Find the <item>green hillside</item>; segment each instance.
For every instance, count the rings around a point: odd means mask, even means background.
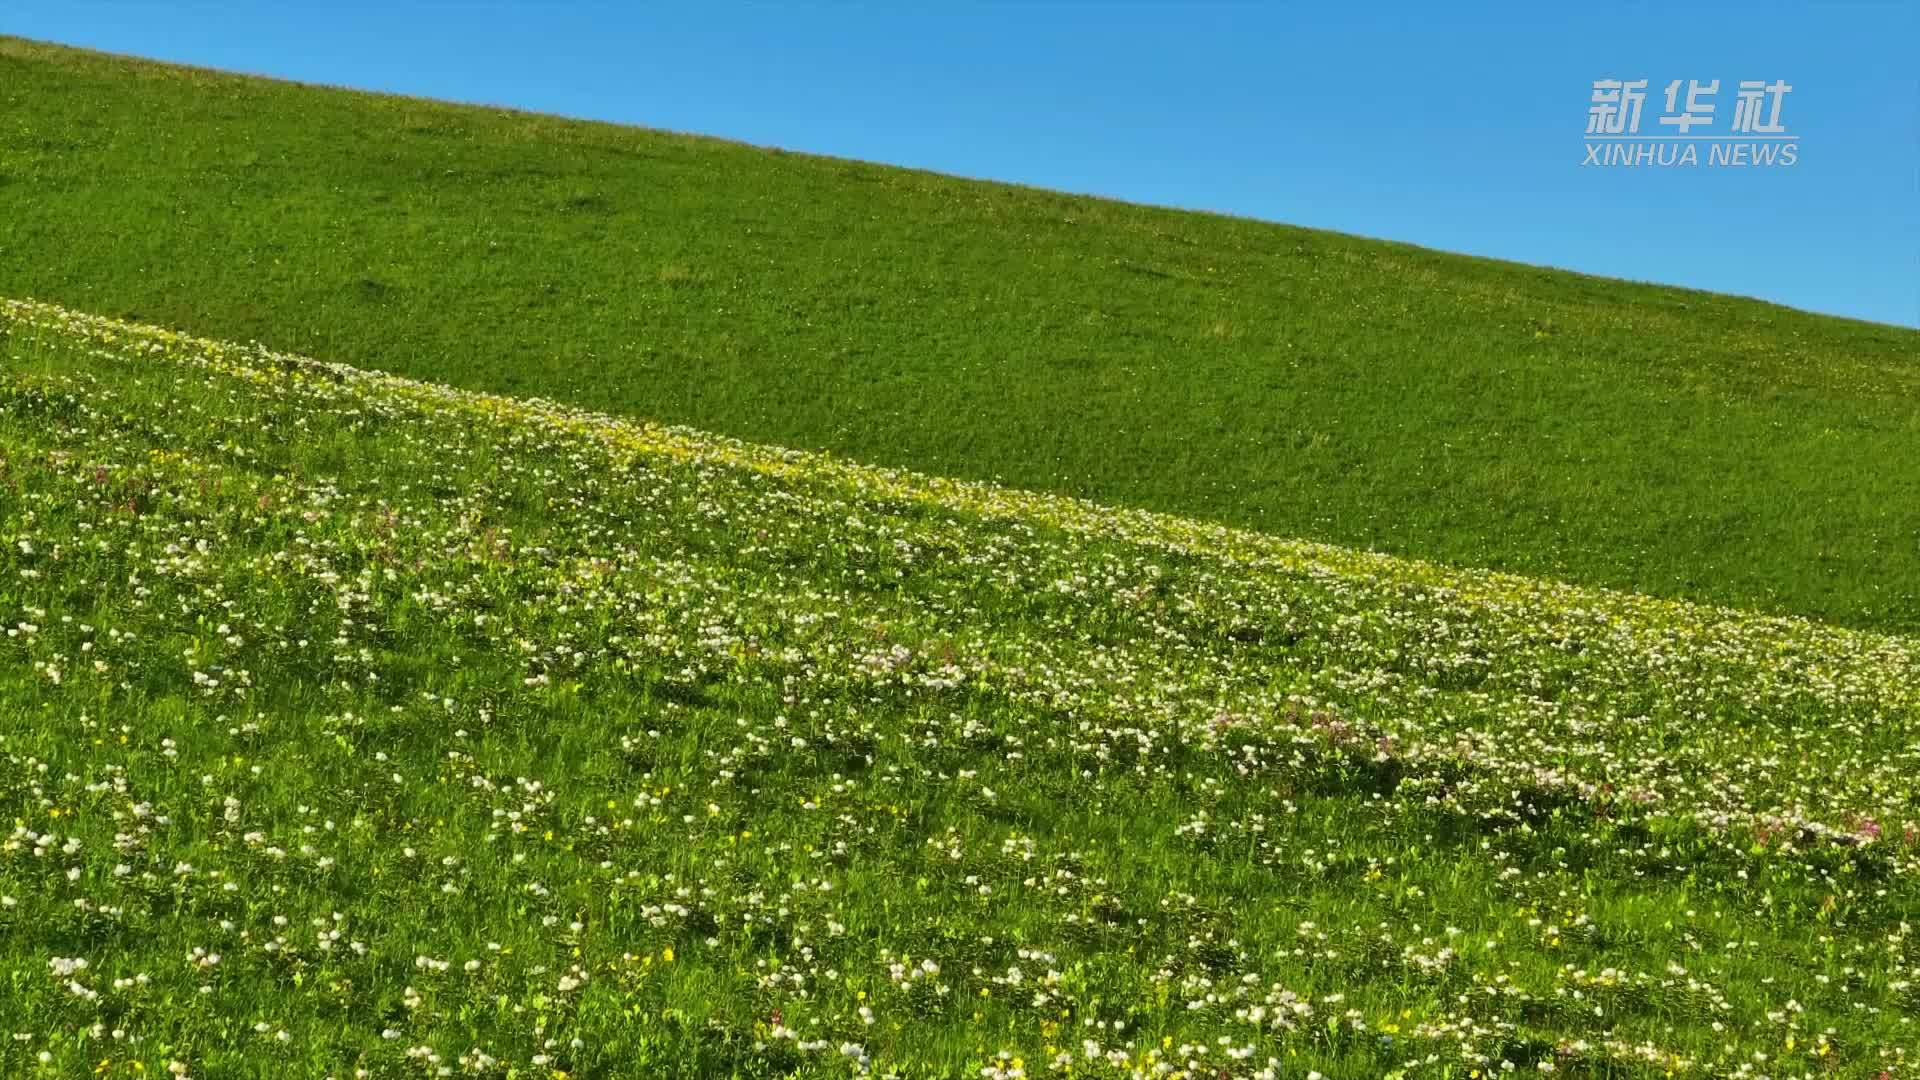
[[[1911,1077],[1920,1058],[1920,641],[1317,546],[1137,511],[863,466],[531,402],[485,397],[32,305],[1,303],[0,321],[0,821],[0,1076],[236,1078],[1021,1077],[1243,1080],[1430,1077]]]
[[[941,474],[984,478],[1343,544],[1890,629],[1920,630],[1920,409],[1920,332],[1821,317],[1741,299],[1611,281],[1258,222],[1129,205],[628,128],[249,79],[7,40],[0,50],[0,290],[469,387],[525,395]]]

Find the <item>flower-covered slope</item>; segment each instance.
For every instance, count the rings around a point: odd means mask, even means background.
[[[1389,558],[1054,497],[859,465],[527,401],[484,396],[16,301],[0,314],[0,820],[0,1074],[405,1075],[1487,1076],[1510,1068],[1592,1075],[1910,1075],[1920,1003],[1920,649],[1907,639]]]

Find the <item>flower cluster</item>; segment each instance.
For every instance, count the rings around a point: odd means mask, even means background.
[[[712,1075],[1217,1077],[1582,1075],[1907,1076],[1920,1069],[1920,642],[1827,626],[1395,559],[1060,498],[858,465],[526,400],[479,395],[19,301],[0,309],[0,822],[0,1074],[436,1076]]]

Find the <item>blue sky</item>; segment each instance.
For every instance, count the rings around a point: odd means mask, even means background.
[[[129,3],[11,0],[0,14],[0,31],[221,68],[617,121],[1146,202],[1215,210],[1595,273],[1757,296],[1804,308],[1920,327],[1920,3],[1356,5],[1055,4],[748,4]],[[1738,80],[1788,81],[1781,121],[1799,140],[1793,168],[1583,168],[1591,83],[1604,78],[1649,79],[1641,133],[1656,133],[1669,80],[1721,80],[1712,132],[1727,133]]]

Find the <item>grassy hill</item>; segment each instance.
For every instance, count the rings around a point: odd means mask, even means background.
[[[1920,410],[1920,332],[1820,317],[1747,300],[1611,281],[1258,222],[1129,205],[628,128],[249,79],[0,39],[0,290],[484,390],[529,394],[748,438],[1405,554],[1907,631],[1920,630]]]
[[[1131,510],[836,461],[539,403],[478,395],[26,304],[5,303],[0,320],[0,819],[15,822],[0,848],[0,1075],[13,1076],[508,1076],[1427,1077],[1564,1076],[1911,1076],[1920,1060],[1920,642],[1344,550]]]

